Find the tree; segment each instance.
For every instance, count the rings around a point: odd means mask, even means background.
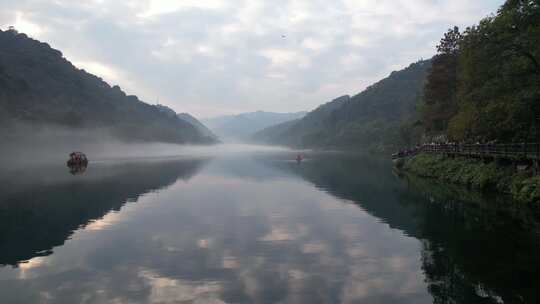
[[[458,113],[450,123],[449,135],[460,138],[474,137],[475,139],[508,141],[539,141],[540,134],[540,0],[508,0],[501,8],[495,16],[483,19],[479,24],[466,30],[460,43],[457,98],[458,102]]]
[[[457,54],[459,51],[459,44],[462,38],[462,34],[460,32],[458,27],[454,25],[454,28],[450,29],[445,33],[443,38],[440,41],[439,45],[437,45],[437,50],[438,54]]]
[[[433,135],[446,132],[450,119],[457,113],[456,93],[457,87],[457,65],[462,37],[458,27],[454,27],[446,32],[437,47],[438,54],[434,56],[432,66],[429,72],[424,90],[424,103],[423,122],[427,133]]]
[[[15,28],[14,26],[9,26],[7,32],[13,33],[14,34],[18,34],[18,32]]]

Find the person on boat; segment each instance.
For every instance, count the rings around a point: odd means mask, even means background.
[[[302,154],[297,154],[296,159],[297,163],[300,163],[303,159],[303,158]]]
[[[80,165],[84,165],[85,167],[88,163],[88,160],[85,155],[81,152],[74,152],[70,154],[67,163],[68,166]]]

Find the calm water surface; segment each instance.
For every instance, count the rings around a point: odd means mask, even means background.
[[[409,177],[397,178],[387,161],[336,153],[309,153],[302,164],[294,163],[294,152],[251,152],[215,157],[199,157],[93,162],[83,175],[72,176],[62,164],[0,173],[0,303],[538,303],[540,299],[540,241],[538,216],[529,210],[512,208],[500,198],[486,198],[474,193]]]

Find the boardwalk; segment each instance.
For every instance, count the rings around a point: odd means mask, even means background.
[[[449,155],[455,155],[467,157],[482,158],[496,158],[518,160],[540,160],[540,143],[517,143],[515,144],[426,144],[411,149],[403,150],[392,155],[392,159],[396,159],[417,154],[421,152],[428,153],[433,153]]]

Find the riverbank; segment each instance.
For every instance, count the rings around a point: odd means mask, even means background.
[[[518,170],[512,165],[507,165],[495,162],[485,163],[480,160],[460,157],[452,158],[437,154],[420,153],[420,154],[406,158],[399,165],[399,169],[422,177],[433,178],[446,182],[463,185],[472,188],[485,191],[495,191],[508,194],[517,201],[536,205],[540,205],[540,176],[531,168],[525,168]]]

